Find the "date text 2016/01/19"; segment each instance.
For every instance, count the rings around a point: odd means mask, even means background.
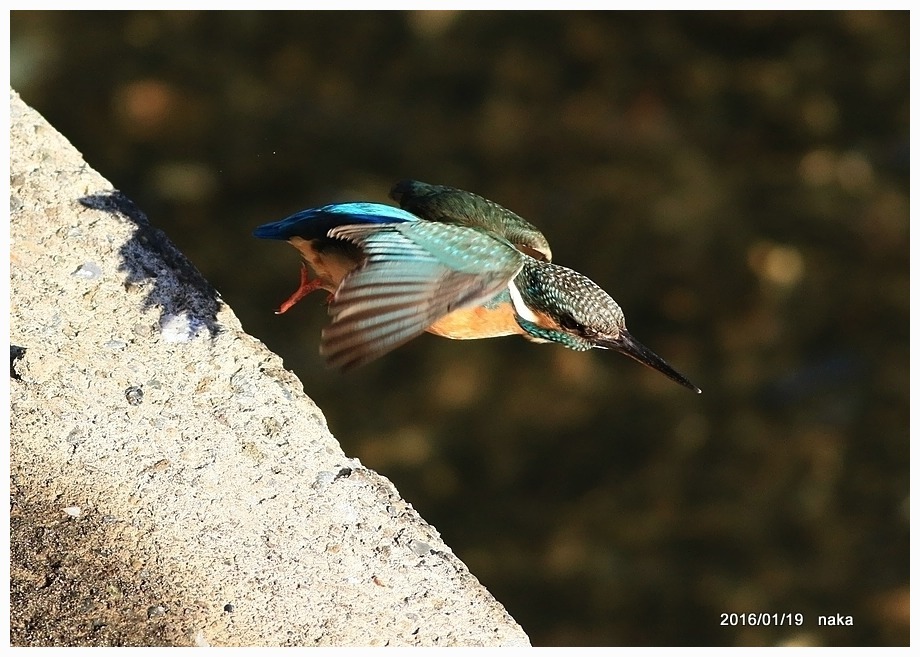
[[[721,620],[720,625],[727,626],[769,626],[773,625],[778,626],[791,625],[800,626],[804,624],[804,615],[801,613],[793,613],[789,612],[779,613],[767,613],[763,612],[759,613],[749,612],[751,613],[721,613]]]

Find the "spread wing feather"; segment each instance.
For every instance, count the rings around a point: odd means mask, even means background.
[[[442,185],[433,185],[413,180],[404,180],[397,183],[390,191],[390,197],[397,201],[403,209],[425,220],[480,228],[507,240],[518,249],[539,260],[552,261],[552,255],[550,247],[544,235],[530,223],[515,213],[494,202],[472,193]]]
[[[455,310],[481,303],[499,294],[521,269],[524,256],[509,243],[473,228],[443,224],[409,223],[341,226],[330,231],[329,237],[348,240],[358,245],[366,255],[364,263],[348,275],[337,290],[329,307],[332,323],[324,330],[320,350],[330,365],[346,369],[369,362],[416,337],[441,318]]]

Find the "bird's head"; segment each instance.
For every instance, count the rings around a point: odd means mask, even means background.
[[[537,342],[557,342],[571,349],[582,351],[599,348],[615,350],[663,374],[678,383],[698,393],[699,389],[651,350],[633,338],[626,328],[624,313],[614,299],[586,276],[567,268],[558,265],[527,259],[525,265],[510,286],[518,323],[525,332],[525,337]]]

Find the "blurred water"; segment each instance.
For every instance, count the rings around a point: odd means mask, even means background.
[[[392,479],[539,645],[907,645],[908,630],[908,311],[909,32],[907,12],[557,12],[105,12],[12,12],[11,84],[166,232],[234,308],[247,330],[282,355],[326,414],[345,450]],[[577,353],[512,338],[466,343],[425,336],[347,377],[324,369],[316,348],[326,314],[319,294],[280,317],[271,312],[297,286],[298,264],[293,248],[252,239],[251,228],[305,207],[343,200],[385,201],[390,184],[406,176],[465,188],[502,203],[541,227],[551,241],[556,261],[588,274],[623,305],[633,333],[704,389],[699,397],[611,352]],[[803,627],[720,627],[720,612],[804,612]],[[818,627],[816,614],[853,614],[853,628]]]

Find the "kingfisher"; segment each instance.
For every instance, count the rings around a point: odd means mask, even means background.
[[[314,290],[327,290],[331,322],[322,332],[320,352],[331,366],[344,370],[368,363],[425,332],[453,339],[475,339],[517,334],[537,343],[553,342],[581,352],[596,348],[618,351],[697,393],[701,390],[628,332],[622,310],[610,295],[584,275],[552,262],[552,253],[546,237],[525,219],[492,201],[463,190],[406,179],[394,185],[389,195],[401,207],[369,202],[340,203],[305,209],[277,222],[262,225],[254,231],[255,237],[288,241],[302,256],[300,287],[275,311],[281,315]]]

